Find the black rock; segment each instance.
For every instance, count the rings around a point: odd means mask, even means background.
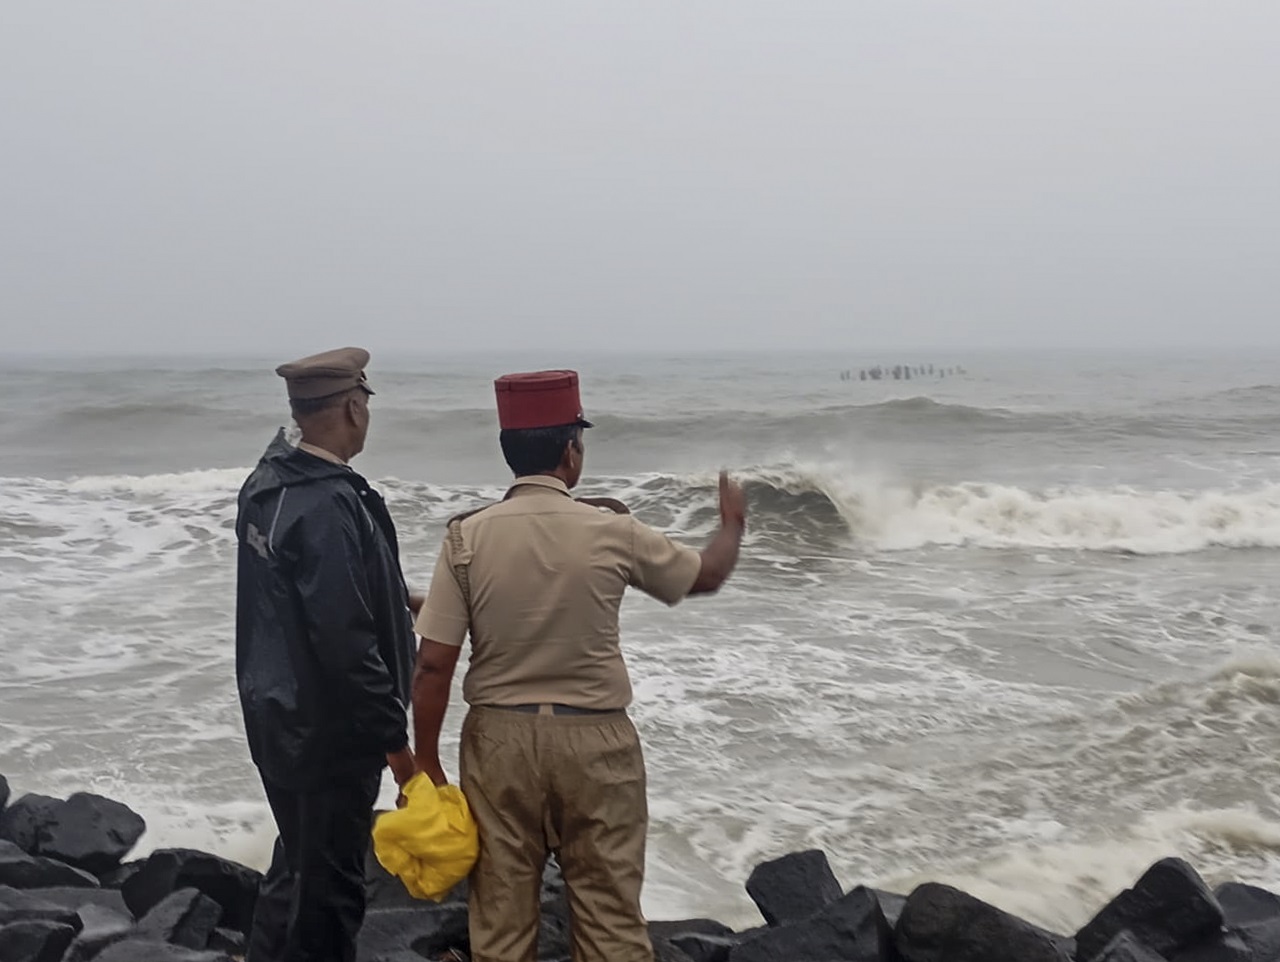
[[[818,849],[794,853],[757,865],[752,872],[746,884],[747,891],[768,924],[774,926],[803,920],[842,896],[843,892],[829,865],[825,854]]]
[[[707,919],[688,919],[686,920],[665,920],[648,922],[648,929],[651,939],[661,939],[674,942],[679,937],[689,935],[731,936],[734,929],[715,920]]]
[[[121,888],[126,902],[135,916],[140,918],[172,892],[182,888],[194,888],[220,905],[224,912],[216,924],[247,934],[251,924],[261,874],[244,866],[199,851],[184,849],[161,849],[152,853],[141,868],[125,881]]]
[[[692,962],[692,958],[674,944],[665,940],[652,940],[655,962]]]
[[[138,920],[137,929],[139,938],[152,939],[192,949],[203,949],[207,947],[211,935],[222,915],[222,906],[193,888],[183,888],[169,895]]]
[[[1280,958],[1280,920],[1271,919],[1246,923],[1232,927],[1229,931],[1243,942],[1256,962],[1278,962]]]
[[[1077,933],[1077,958],[1084,962],[1092,962],[1122,930],[1129,930],[1139,942],[1166,957],[1216,933],[1223,926],[1223,911],[1213,894],[1192,867],[1179,858],[1166,858],[1154,864],[1133,887],[1120,893]]]
[[[544,865],[540,898],[541,902],[553,901],[563,898],[565,890],[565,884],[561,869],[556,858],[553,856],[548,859]]]
[[[891,928],[896,928],[899,919],[907,901],[907,896],[876,889],[872,889],[878,900],[887,922]]]
[[[29,889],[62,886],[96,888],[100,885],[98,880],[88,873],[52,859],[38,856],[32,856],[20,851],[16,854],[0,854],[0,885]]]
[[[0,857],[14,857],[28,854],[15,843],[4,839],[0,839]]]
[[[53,809],[49,818],[38,830],[38,852],[96,874],[107,872],[121,862],[145,831],[145,821],[125,805],[95,794],[78,793],[72,795],[61,805]]]
[[[146,863],[146,859],[141,859],[123,863],[103,873],[99,873],[99,880],[103,888],[121,889],[125,882],[144,867]]]
[[[75,910],[37,897],[29,892],[0,885],[0,925],[5,925],[12,922],[30,920],[48,920],[72,926],[78,933],[81,923],[80,917]]]
[[[1225,924],[1229,927],[1276,919],[1280,919],[1280,896],[1259,887],[1235,882],[1227,882],[1214,889],[1214,895],[1223,910]]]
[[[371,845],[365,860],[365,889],[367,910],[416,907],[419,901],[410,895],[399,878],[385,870],[375,856]]]
[[[1130,932],[1125,930],[1116,935],[1103,949],[1101,954],[1095,957],[1097,962],[1165,962],[1164,957],[1142,943]]]
[[[540,926],[538,940],[537,958],[543,962],[554,960],[568,960],[571,955],[571,921],[566,898],[562,890],[559,895],[548,896],[544,889],[544,899],[541,904]]]
[[[133,916],[127,907],[120,892],[108,889],[77,887],[52,887],[27,890],[29,895],[73,910],[78,910],[88,905],[98,906],[126,916],[132,920]]]
[[[68,950],[64,962],[85,962],[92,959],[108,946],[129,936],[134,930],[133,920],[129,916],[98,905],[88,904],[79,908],[78,913],[82,922],[82,928]]]
[[[130,938],[113,944],[101,953],[93,962],[235,962],[230,955],[217,951],[207,951],[193,950],[161,942]]]
[[[0,927],[0,958],[6,962],[59,962],[77,933],[71,926],[51,921],[23,921]]]
[[[896,947],[904,962],[1061,962],[1070,962],[1069,939],[1048,932],[952,887],[935,883],[926,883],[913,891],[908,898],[896,928]]]
[[[10,788],[6,778],[0,774],[0,812],[6,807],[10,796]]]
[[[799,960],[844,960],[848,962],[890,962],[893,950],[893,934],[872,891],[864,887],[858,887],[803,921],[771,928],[731,948],[728,955],[729,962],[795,962]]]
[[[377,962],[394,959],[419,959],[453,948],[467,949],[469,945],[466,908],[459,905],[436,905],[428,903],[427,908],[376,910],[367,913],[357,940],[357,962]]]
[[[731,949],[740,943],[741,939],[735,935],[720,936],[705,934],[684,934],[675,936],[669,941],[681,950],[694,962],[727,962]]]
[[[1173,956],[1171,962],[1254,962],[1255,958],[1260,962],[1268,958],[1276,958],[1276,956],[1256,956],[1253,950],[1240,935],[1232,932],[1222,932],[1179,952]]]
[[[38,854],[37,846],[39,830],[51,819],[53,812],[63,803],[60,799],[38,794],[26,794],[0,813],[0,838],[13,842],[28,854]]]
[[[210,937],[208,947],[214,950],[221,951],[233,956],[244,956],[247,940],[245,935],[232,929],[222,928],[216,928]]]

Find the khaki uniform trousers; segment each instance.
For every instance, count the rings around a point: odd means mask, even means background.
[[[644,761],[637,732],[625,712],[588,715],[529,714],[505,709],[474,707],[463,722],[460,751],[461,786],[474,815],[480,834],[480,855],[470,878],[470,937],[472,962],[534,962],[536,957],[542,875],[548,853],[555,852],[562,870],[570,913],[573,962],[652,962],[654,955],[640,906],[648,815]]]

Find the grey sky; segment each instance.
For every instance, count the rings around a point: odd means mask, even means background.
[[[337,3],[9,0],[0,12],[0,351],[291,351],[357,341],[377,351],[545,347],[699,349],[1280,344],[1280,4],[1254,3],[843,0],[839,2],[465,2]]]

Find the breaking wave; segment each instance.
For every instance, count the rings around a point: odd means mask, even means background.
[[[791,532],[798,536],[843,534],[882,550],[909,550],[933,545],[1122,552],[1141,554],[1180,554],[1215,548],[1280,548],[1280,485],[1267,485],[1248,491],[1203,491],[1147,490],[1130,487],[1032,489],[976,482],[914,485],[846,474],[835,468],[796,466],[755,469],[744,474],[754,527],[777,539]],[[692,516],[709,526],[714,521],[713,478],[694,479],[661,476],[628,491],[633,508],[661,512],[666,505],[702,498]]]
[[[1038,489],[980,482],[912,483],[865,476],[830,465],[783,464],[750,469],[737,474],[747,490],[753,532],[781,548],[790,542],[803,547],[843,538],[883,552],[922,549],[930,546],[1049,549],[1146,554],[1180,554],[1212,549],[1280,548],[1280,485],[1270,484],[1247,490],[1178,491],[1126,487],[1050,487]],[[6,541],[42,536],[82,523],[117,530],[180,517],[184,525],[194,525],[205,512],[212,529],[225,527],[246,468],[142,476],[95,476],[67,481],[5,478],[6,498],[0,498],[0,528]],[[584,493],[618,496],[645,520],[684,535],[701,535],[711,530],[717,519],[715,475],[658,475],[599,479],[584,486]],[[391,478],[383,484],[393,510],[407,527],[436,527],[453,514],[490,502],[501,495],[501,486],[443,485]]]

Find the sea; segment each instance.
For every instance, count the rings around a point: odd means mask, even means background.
[[[651,814],[645,906],[651,918],[715,917],[741,927],[760,921],[743,887],[754,864],[800,849],[823,849],[841,882],[905,892],[925,880],[945,881],[1047,927],[1071,932],[1161,856],[1184,856],[1211,882],[1234,879],[1280,889],[1280,355],[943,354],[830,352],[751,355],[374,355],[371,437],[355,465],[385,493],[400,532],[408,582],[425,590],[448,517],[501,497],[509,477],[499,454],[491,380],[506,371],[570,366],[580,370],[590,430],[582,492],[622,498],[642,520],[699,547],[716,525],[716,472],[725,467],[747,490],[750,527],[735,577],[719,594],[668,608],[637,594],[623,605],[623,646],[636,693],[631,711],[646,746]],[[263,867],[275,833],[244,739],[234,680],[234,521],[237,489],[288,414],[274,357],[100,358],[0,358],[0,769],[17,793],[95,791],[128,803],[149,822],[141,849],[192,845]],[[453,774],[463,706],[456,691],[444,732],[444,764]]]

